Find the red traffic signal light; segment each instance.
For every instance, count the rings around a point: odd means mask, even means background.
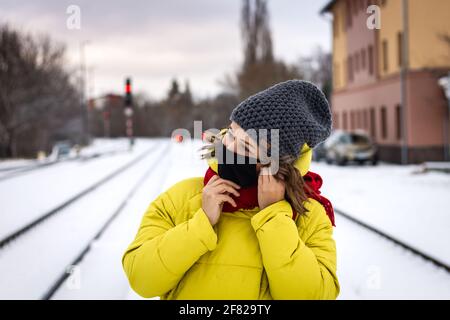
[[[125,89],[125,93],[127,94],[131,94],[131,83],[130,79],[127,79],[126,82]]]
[[[127,78],[125,84],[125,106],[130,107],[132,104],[132,94],[131,79],[129,78]]]

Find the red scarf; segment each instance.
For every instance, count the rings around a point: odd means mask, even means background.
[[[313,172],[309,171],[302,177],[311,191],[306,188],[304,189],[308,197],[312,197],[323,205],[329,218],[330,218],[332,225],[335,227],[334,211],[331,202],[326,198],[320,195],[320,189],[323,183],[323,181],[320,175]],[[238,197],[231,195],[231,196],[235,201],[238,207],[234,207],[230,204],[226,202],[223,205],[222,211],[233,212],[239,209],[252,209],[258,206],[258,192],[257,185],[239,189],[240,196]],[[204,176],[204,185],[206,185],[211,178],[218,174],[209,167]],[[293,214],[293,219],[295,220],[298,214],[294,211]]]

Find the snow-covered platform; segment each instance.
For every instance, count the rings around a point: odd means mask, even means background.
[[[135,299],[140,298],[129,288],[121,263],[122,254],[135,235],[142,216],[150,203],[158,194],[183,178],[203,175],[207,167],[205,162],[197,158],[201,142],[174,143],[167,139],[138,139],[133,152],[122,152],[84,162],[70,161],[37,170],[0,182],[0,238],[38,217],[109,174],[150,150],[140,161],[68,206],[62,211],[0,249],[0,299],[39,299],[65,271],[69,276],[53,294],[52,299]],[[447,211],[450,206],[450,175],[439,172],[415,173],[421,166],[401,166],[382,163],[378,166],[353,166],[341,167],[313,162],[310,169],[323,177],[322,194],[331,200],[334,207],[443,261],[450,264],[450,252],[446,246],[450,241],[450,216]],[[340,299],[450,299],[450,274],[406,250],[336,214],[335,238],[338,252],[338,274],[341,286]],[[95,241],[90,243],[98,231],[120,206],[120,212]],[[89,243],[89,250],[76,265],[71,265]],[[110,148],[111,141],[99,141],[95,148]]]

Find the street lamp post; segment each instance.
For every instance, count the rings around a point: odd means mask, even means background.
[[[408,138],[407,113],[408,109],[407,107],[408,103],[407,82],[409,63],[409,44],[408,40],[409,36],[409,25],[408,21],[409,17],[408,6],[408,0],[403,0],[402,3],[403,35],[401,44],[402,46],[402,61],[400,74],[401,88],[401,111],[402,115],[401,128],[402,135],[401,158],[401,164],[408,164]]]
[[[90,42],[85,40],[80,43],[80,103],[82,134],[81,136],[82,144],[87,144],[89,139],[88,134],[88,113],[86,99],[86,79],[85,46]]]
[[[439,80],[439,85],[443,88],[447,101],[447,119],[444,120],[445,143],[445,147],[444,149],[445,151],[444,160],[449,161],[450,159],[450,72],[449,72],[447,77],[444,77]]]

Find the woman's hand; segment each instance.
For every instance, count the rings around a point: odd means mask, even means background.
[[[214,226],[218,221],[220,217],[222,211],[223,203],[226,202],[230,203],[232,206],[236,207],[236,203],[230,195],[230,194],[234,194],[235,196],[239,196],[239,192],[235,190],[241,187],[235,183],[231,181],[220,178],[218,175],[214,175],[203,188],[202,197],[202,208],[206,214],[212,226]]]
[[[260,210],[261,210],[274,203],[284,199],[285,193],[285,185],[283,181],[277,181],[273,175],[271,175],[270,168],[262,167],[260,173],[258,180],[258,202]]]

